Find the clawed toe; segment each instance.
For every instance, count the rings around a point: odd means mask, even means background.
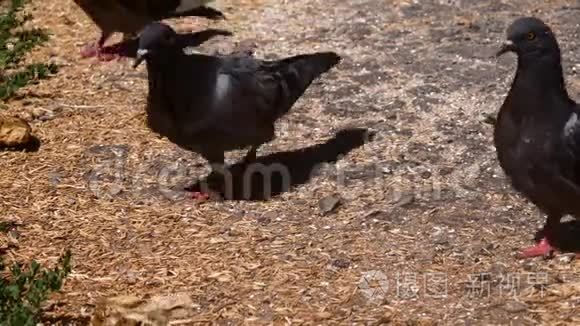
[[[556,248],[553,247],[546,238],[543,238],[537,245],[524,249],[518,256],[521,258],[529,258],[542,256],[546,256],[556,252]]]

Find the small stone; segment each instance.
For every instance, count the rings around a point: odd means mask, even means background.
[[[48,173],[48,177],[50,182],[53,186],[56,186],[61,183],[62,176],[60,173],[56,172],[52,173]]]
[[[120,194],[123,190],[123,187],[121,185],[115,184],[111,184],[109,188],[109,194],[113,196]]]
[[[517,313],[522,312],[527,310],[528,308],[527,304],[523,303],[524,302],[512,301],[507,301],[504,306],[504,310],[511,313]]]
[[[257,218],[257,222],[263,225],[265,225],[270,224],[272,220],[274,220],[277,216],[278,215],[274,212],[270,211],[268,212],[266,212],[261,216]]]
[[[485,246],[485,248],[486,251],[491,251],[499,247],[500,246],[494,243],[491,243]]]
[[[31,139],[31,128],[28,123],[24,120],[20,118],[16,117],[0,116],[0,147],[12,147],[26,145]]]
[[[54,119],[55,115],[54,111],[42,108],[35,108],[30,111],[30,113],[34,119],[42,121],[48,121]]]
[[[504,265],[500,263],[495,263],[490,267],[489,272],[492,275],[505,275],[507,267]]]
[[[347,268],[349,267],[351,263],[350,260],[339,258],[340,259],[335,259],[332,263],[332,265],[338,268]]]
[[[406,193],[408,194],[403,194],[396,204],[397,207],[404,207],[414,202],[415,198],[414,199],[414,194],[410,193]]]
[[[339,207],[341,203],[341,199],[340,197],[335,195],[331,195],[323,198],[319,201],[319,207],[323,215],[329,214],[330,213],[334,211]]]
[[[575,253],[569,253],[565,254],[559,255],[557,261],[563,264],[568,264],[572,262],[575,259],[576,255]]]
[[[487,124],[494,125],[495,125],[497,119],[496,118],[496,117],[489,113],[483,114],[484,118],[483,122]]]
[[[126,279],[125,277],[126,284],[133,285],[137,283],[138,281],[136,274],[132,272],[127,272]]]
[[[9,242],[11,246],[17,246],[19,241],[18,241],[20,237],[20,232],[14,228],[12,229],[11,229],[7,232],[8,238],[8,242]]]
[[[252,56],[257,48],[257,44],[255,40],[250,39],[246,39],[238,43],[236,47],[233,50],[231,54],[235,54],[248,56]]]
[[[533,271],[536,269],[536,264],[535,266],[534,262],[530,261],[531,262],[525,262],[522,267],[523,267],[524,270],[528,272]]]
[[[370,219],[381,220],[388,220],[390,217],[389,213],[385,211],[380,210],[376,210],[367,214],[364,218],[366,220]]]
[[[393,171],[390,167],[386,166],[381,168],[382,173],[387,174],[392,174],[393,172]]]
[[[440,175],[443,176],[451,174],[453,172],[453,168],[449,167],[442,167],[439,172]]]
[[[443,246],[444,245],[448,245],[449,243],[449,242],[448,238],[444,235],[436,236],[433,242],[435,245],[439,245]]]
[[[320,312],[316,314],[316,318],[319,320],[324,320],[328,319],[332,317],[332,314],[328,312]]]

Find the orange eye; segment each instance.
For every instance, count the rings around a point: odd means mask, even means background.
[[[530,40],[530,41],[535,39],[536,37],[535,33],[531,32],[530,31],[527,35],[527,39]]]

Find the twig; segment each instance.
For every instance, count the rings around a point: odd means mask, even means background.
[[[58,106],[63,107],[75,109],[96,109],[103,108],[106,106],[98,105],[80,105],[62,104],[58,104]]]

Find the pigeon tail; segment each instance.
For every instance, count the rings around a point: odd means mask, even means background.
[[[333,52],[321,52],[311,54],[299,55],[284,59],[278,62],[286,69],[282,69],[281,73],[285,83],[287,93],[290,103],[294,103],[306,90],[309,87],[313,80],[329,70],[340,62],[341,58],[339,55]]]

